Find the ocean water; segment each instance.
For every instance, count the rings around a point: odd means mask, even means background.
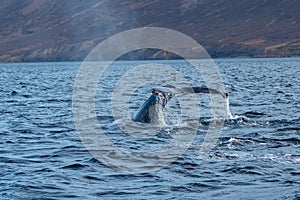
[[[142,172],[129,172],[115,168],[104,160],[95,158],[87,149],[75,127],[72,110],[72,97],[75,79],[81,63],[77,62],[43,63],[22,63],[0,64],[0,94],[1,98],[0,133],[0,199],[205,199],[300,199],[300,58],[284,58],[280,59],[215,59],[224,83],[225,89],[230,95],[229,106],[232,116],[225,119],[221,132],[213,148],[203,157],[199,156],[199,150],[209,127],[212,121],[209,104],[210,99],[208,95],[200,95],[199,100],[201,115],[198,121],[199,127],[191,143],[177,143],[173,145],[188,145],[186,150],[172,162],[160,168]],[[125,70],[141,64],[147,64],[160,61],[118,61],[112,65],[105,78],[99,83],[102,88],[97,89],[95,110],[99,124],[115,146],[123,150],[137,153],[154,151],[163,147],[174,139],[179,125],[186,123],[178,115],[178,102],[175,98],[166,109],[169,125],[156,128],[157,133],[146,138],[131,138],[118,125],[126,126],[126,122],[115,118],[110,110],[112,92],[116,83]],[[151,84],[136,89],[129,102],[129,113],[133,113],[150,94]],[[172,65],[184,69],[186,64],[184,61],[162,61],[162,64]],[[151,129],[153,125],[145,125],[144,133]],[[119,158],[120,162],[129,162],[124,158]],[[192,131],[187,128],[182,130],[186,132]],[[194,73],[190,73],[191,78],[195,78]]]

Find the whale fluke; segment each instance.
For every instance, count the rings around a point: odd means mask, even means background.
[[[224,99],[228,99],[228,93],[205,87],[189,87],[177,88],[173,86],[169,85],[164,86],[166,87],[157,87],[152,89],[152,94],[140,107],[137,112],[133,117],[132,120],[136,122],[149,123],[164,123],[164,115],[163,110],[168,102],[177,94],[199,93],[210,94],[217,94],[221,95]]]

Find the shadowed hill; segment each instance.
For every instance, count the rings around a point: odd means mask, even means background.
[[[0,61],[5,62],[32,61],[60,61],[83,60],[91,50],[99,43],[113,34],[132,28],[147,26],[155,26],[173,29],[186,34],[199,42],[209,52],[212,57],[269,57],[300,56],[300,14],[299,10],[300,1],[296,0],[233,0],[229,1],[221,0],[175,0],[171,1],[153,0],[104,0],[100,1],[92,0],[75,0],[71,1],[53,0],[3,0],[0,5]],[[162,52],[144,50],[123,56],[128,59],[154,59],[165,58],[166,54]],[[174,54],[167,57],[174,58]]]

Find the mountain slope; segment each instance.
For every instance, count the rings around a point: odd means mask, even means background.
[[[183,0],[164,1],[160,0],[75,0],[71,1],[53,0],[3,0],[0,6],[0,61],[5,62],[32,61],[50,61],[83,60],[96,45],[113,34],[132,28],[148,26],[155,26],[173,29],[186,34],[199,42],[214,57],[234,57],[238,56],[265,57],[300,56],[300,16],[299,11],[300,1],[295,0]],[[144,58],[162,58],[165,54],[142,51],[126,57],[131,59]]]

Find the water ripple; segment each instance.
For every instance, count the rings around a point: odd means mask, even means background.
[[[199,122],[200,127],[189,149],[174,162],[160,170],[147,173],[129,174],[114,170],[92,156],[85,147],[75,129],[72,116],[72,93],[74,81],[80,63],[34,63],[0,64],[1,100],[0,119],[0,199],[155,199],[250,199],[299,199],[300,153],[299,107],[300,103],[299,73],[299,59],[294,59],[234,59],[216,60],[226,84],[226,90],[230,95],[230,108],[234,118],[225,120],[224,127],[214,148],[204,157],[199,157],[200,148],[210,124],[215,122],[209,111],[209,98],[200,97],[201,115]],[[182,126],[186,132],[195,131],[188,128],[188,122],[181,123],[172,107],[167,110],[176,122],[161,129],[152,138],[135,138],[123,132],[117,125],[126,123],[120,119],[115,120],[109,111],[111,90],[117,78],[124,70],[140,63],[148,63],[147,62],[116,62],[114,67],[119,70],[112,70],[104,84],[106,93],[97,90],[95,107],[99,124],[108,133],[107,137],[119,148],[129,151],[141,153],[157,150],[175,138],[177,129]],[[130,103],[130,112],[134,112],[149,94],[141,88]],[[185,61],[163,61],[184,70]],[[151,126],[144,125],[145,135]],[[178,143],[178,147],[186,144]]]

